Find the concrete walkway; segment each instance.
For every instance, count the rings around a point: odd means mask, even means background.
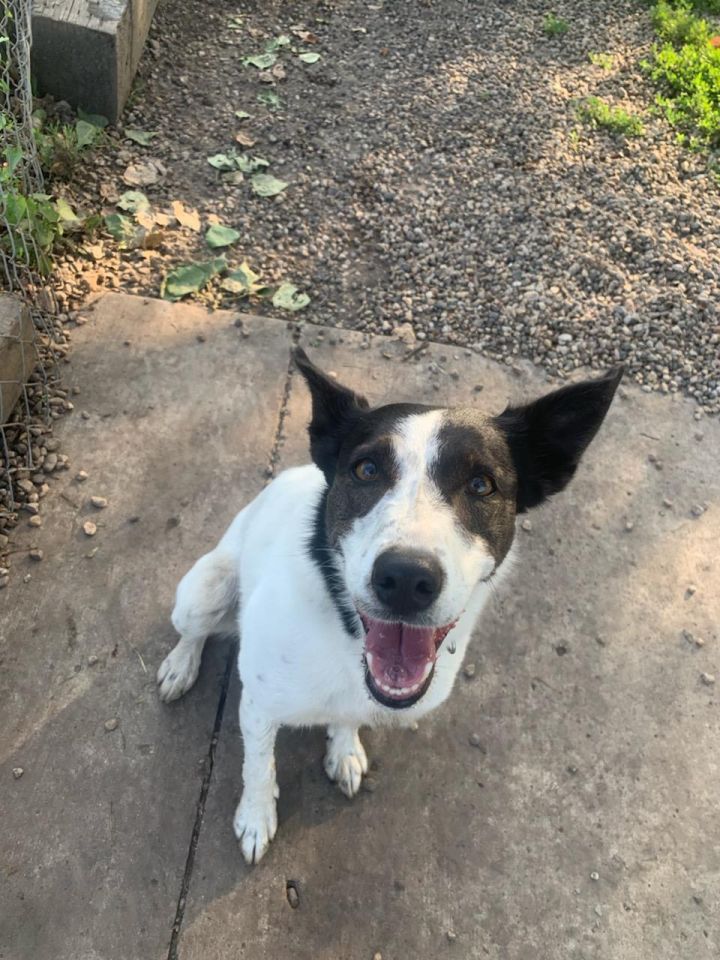
[[[478,630],[471,652],[475,676],[461,676],[449,705],[416,731],[366,733],[373,787],[350,803],[323,778],[321,731],[285,732],[278,747],[281,829],[265,861],[250,871],[236,849],[230,822],[239,791],[242,748],[237,729],[238,686],[229,642],[209,645],[198,687],[170,708],[157,702],[152,675],[174,638],[168,618],[177,579],[265,482],[268,471],[305,460],[308,402],[304,387],[288,372],[289,324],[228,314],[117,295],[99,300],[76,333],[68,381],[80,387],[75,413],[61,428],[72,468],[55,481],[40,530],[24,528],[18,546],[43,548],[41,564],[16,555],[11,585],[0,596],[0,959],[8,960],[307,960],[390,960],[675,960],[715,958],[720,950],[719,704],[720,670],[720,422],[695,422],[690,404],[625,388],[570,491],[530,517],[514,578]],[[305,326],[300,338],[314,359],[372,397],[479,403],[491,409],[546,388],[544,377],[530,367],[511,370],[436,344],[409,359],[400,342]],[[288,905],[287,883],[297,885],[299,906]],[[105,511],[89,506],[92,494],[109,499]],[[99,526],[91,539],[81,529],[89,517]]]

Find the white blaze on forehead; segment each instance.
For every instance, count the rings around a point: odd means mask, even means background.
[[[444,623],[457,618],[477,583],[491,573],[495,565],[487,545],[479,538],[468,538],[449,503],[443,497],[432,476],[432,470],[440,454],[440,431],[445,422],[445,410],[435,410],[408,416],[396,422],[390,435],[397,468],[397,477],[388,491],[369,513],[357,519],[341,544],[345,565],[346,581],[353,596],[365,604],[372,603],[370,579],[373,564],[378,555],[389,548],[410,548],[433,553],[440,562],[445,573],[445,586],[437,603],[438,621]]]

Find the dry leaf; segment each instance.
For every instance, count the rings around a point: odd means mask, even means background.
[[[164,165],[158,160],[148,160],[148,161],[133,163],[127,167],[123,175],[123,180],[126,184],[134,186],[147,186],[156,183],[166,172]]]
[[[245,147],[251,147],[255,145],[256,141],[253,137],[246,133],[239,131],[235,136],[235,140],[241,145]]]
[[[135,214],[135,219],[137,223],[147,231],[151,231],[156,222],[156,215],[148,209],[149,210],[138,210]]]
[[[201,223],[197,210],[185,207],[181,201],[172,201],[172,207],[173,215],[180,225],[188,228],[196,232],[200,230]]]
[[[274,78],[278,80],[282,80],[286,78],[287,75],[284,67],[281,63],[277,63],[271,68],[271,73]]]

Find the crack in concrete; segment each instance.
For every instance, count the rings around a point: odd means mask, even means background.
[[[221,729],[229,686],[236,654],[236,643],[231,643],[229,647],[213,730],[208,749],[205,771],[197,804],[194,823],[174,919],[168,953],[168,960],[177,960],[179,939],[194,865],[195,858],[214,766],[215,754]]]
[[[236,643],[231,643],[229,649],[216,714],[213,730],[208,749],[206,767],[196,808],[196,813],[174,919],[168,953],[168,960],[178,960],[178,948],[188,894],[190,887],[196,854],[214,767],[215,753],[222,727],[226,700],[236,654]],[[288,412],[294,366],[294,361],[291,355],[288,363],[281,401],[266,470],[266,484],[275,476],[275,468],[279,459],[283,428]],[[294,347],[300,340],[300,326],[293,329],[291,342]]]

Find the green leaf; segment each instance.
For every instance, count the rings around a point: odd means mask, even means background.
[[[80,226],[83,222],[82,218],[78,217],[68,202],[62,198],[56,199],[56,209],[59,219],[63,224],[71,226]]]
[[[228,273],[227,277],[223,279],[220,285],[223,290],[243,296],[248,296],[259,293],[267,288],[264,284],[260,283],[260,276],[253,271],[249,266],[245,260],[238,269]]]
[[[79,119],[88,123],[97,128],[102,129],[108,126],[109,122],[107,118],[101,115],[87,113],[83,110],[79,108],[78,113]]]
[[[5,160],[7,165],[6,169],[9,176],[12,176],[21,161],[23,157],[23,152],[21,147],[17,146],[10,146],[5,149]]]
[[[299,292],[297,287],[288,282],[283,282],[276,291],[272,299],[273,306],[294,312],[302,309],[310,303],[310,298],[307,294]]]
[[[269,162],[261,157],[254,156],[252,157],[244,154],[235,158],[235,162],[238,169],[244,173],[252,173],[261,168],[265,168],[269,166]]]
[[[251,179],[252,190],[258,195],[264,197],[272,197],[284,191],[289,186],[287,182],[280,180],[269,174],[255,173]]]
[[[304,52],[299,54],[298,59],[304,63],[309,64],[313,64],[320,60],[322,56],[318,53],[312,52]]]
[[[157,132],[144,131],[135,129],[125,129],[124,134],[125,138],[137,143],[142,146],[149,146],[151,142],[158,134]]]
[[[100,128],[89,122],[84,120],[78,120],[75,126],[75,130],[77,138],[77,144],[79,148],[83,148],[92,145],[97,138],[100,132]]]
[[[0,214],[7,222],[11,226],[17,226],[27,214],[27,201],[25,197],[18,193],[12,192],[6,196],[0,209]]]
[[[237,119],[243,120],[251,118],[252,116],[251,114],[243,110],[236,110],[234,114]]]
[[[271,39],[265,46],[265,51],[268,53],[272,53],[281,47],[288,46],[291,42],[290,37],[286,35],[281,35],[276,38]]]
[[[150,209],[150,203],[145,194],[140,191],[130,190],[123,193],[116,204],[119,208],[133,214],[146,211]]]
[[[213,224],[208,229],[205,235],[206,242],[210,248],[220,248],[228,246],[237,241],[240,237],[240,233],[236,230],[232,228],[218,224]]]
[[[207,158],[207,162],[216,169],[220,171],[228,171],[236,169],[235,155],[231,154],[225,154],[219,153]]]
[[[264,53],[246,57],[242,61],[245,66],[250,65],[262,70],[268,69],[276,63],[278,58],[276,53],[271,52]]]
[[[118,213],[114,213],[104,217],[105,230],[122,246],[131,246],[135,244],[138,229],[134,223],[128,218]]]
[[[165,299],[173,301],[179,300],[185,296],[198,292],[205,287],[212,277],[226,269],[227,264],[223,256],[212,260],[198,263],[194,262],[179,267],[169,272],[162,283],[161,290],[161,296]]]
[[[276,111],[282,109],[282,101],[279,95],[272,91],[268,91],[257,94],[257,101],[264,104],[271,110]]]

